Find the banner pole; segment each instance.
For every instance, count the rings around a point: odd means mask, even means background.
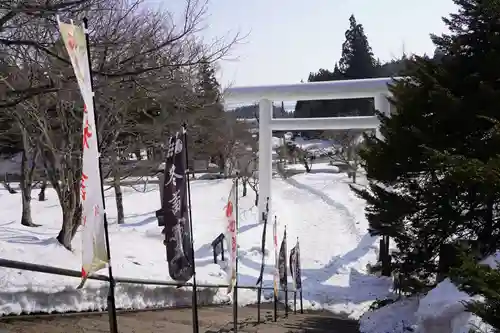
[[[300,291],[299,289],[300,295],[300,313],[303,314],[303,298],[302,287],[303,289],[302,281],[302,277],[301,279],[302,274],[300,252],[300,247],[299,240],[297,237],[298,258],[299,256],[297,265],[299,266],[300,276],[299,275],[300,281]]]
[[[265,252],[266,230],[267,226],[269,211],[269,196],[266,199],[266,211],[262,213],[261,217],[264,225],[263,226],[262,240],[261,249],[262,254],[261,261],[261,265],[259,277],[257,281],[257,285],[259,285],[258,291],[257,316],[257,323],[260,323],[260,313],[262,293],[263,283],[263,274],[265,262]]]
[[[238,324],[238,245],[236,245],[235,272],[236,272],[235,283],[233,293],[233,312],[234,332],[237,333],[238,331],[237,322]],[[236,234],[238,240],[239,220],[239,173],[236,174],[235,185],[235,218],[236,226],[235,224]]]
[[[276,323],[277,319],[277,314],[278,292],[278,282],[279,284],[278,278],[279,280],[278,268],[277,237],[277,217],[275,216],[273,228],[273,239],[275,256],[274,279],[274,293],[273,291],[274,296],[273,300],[274,300],[274,320]]]
[[[193,329],[193,333],[199,333],[199,329],[197,292],[196,271],[194,248],[194,242],[193,225],[191,203],[191,191],[190,187],[189,166],[187,136],[187,125],[183,123],[183,139],[186,164],[185,176],[186,178],[187,187],[188,207],[190,231],[190,238],[192,250],[191,253],[191,259],[193,267],[192,297],[192,313]]]
[[[109,318],[110,330],[111,333],[118,333],[116,308],[115,291],[115,282],[112,269],[111,258],[109,235],[104,192],[104,189],[102,185],[102,166],[101,157],[99,153],[98,165],[99,163],[99,177],[101,181],[101,192],[103,208],[104,230],[107,254],[108,264],[109,286],[109,290],[107,298],[107,305]],[[91,58],[88,25],[88,20],[85,16],[83,19],[83,24],[87,49],[87,54],[90,77],[90,84],[92,92],[92,100],[94,111],[94,120],[96,128],[95,132],[97,144],[99,144],[98,137],[98,130],[97,110],[95,100]]]
[[[294,314],[296,314],[296,310],[297,310],[296,306],[297,302],[297,293],[298,292],[294,291]]]
[[[288,280],[287,261],[287,239],[286,226],[285,224],[285,229],[284,234],[285,232],[284,238],[285,256],[283,262],[284,260],[285,283],[284,289],[285,295],[285,317],[288,317]]]

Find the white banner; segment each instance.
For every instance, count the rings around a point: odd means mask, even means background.
[[[274,249],[275,255],[275,260],[274,281],[274,292],[276,299],[278,296],[279,274],[279,263],[278,244],[277,223],[277,218],[275,217],[273,228]]]
[[[81,191],[82,213],[82,283],[91,274],[105,267],[108,261],[105,235],[103,201],[101,187],[102,187],[99,166],[99,156],[93,104],[93,96],[85,31],[83,27],[70,24],[62,23],[58,20],[59,28],[72,64],[84,102],[83,119],[83,145]]]
[[[236,217],[235,213],[238,214],[236,205],[236,194],[237,196],[236,187],[236,179],[233,184],[231,189],[226,207],[226,214],[227,226],[225,234],[225,237],[227,244],[228,251],[230,256],[229,260],[229,264],[227,268],[228,278],[228,293],[231,293],[236,282],[237,276],[236,268],[237,262],[237,232]]]

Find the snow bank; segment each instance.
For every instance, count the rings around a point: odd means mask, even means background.
[[[383,307],[375,311],[366,312],[362,317],[360,321],[360,332],[365,333],[384,333],[409,332],[415,329],[417,320],[415,314],[418,307],[418,298],[409,298]]]
[[[471,328],[479,328],[484,332],[488,332],[489,328],[476,316],[465,311],[464,303],[481,299],[478,297],[471,297],[467,294],[459,290],[448,278],[440,283],[423,298],[421,299],[417,313],[419,329],[421,333],[431,333],[438,329],[442,332],[459,333],[468,333]],[[496,267],[500,258],[500,252],[495,255],[488,258],[481,262],[492,267]]]
[[[366,313],[361,319],[361,333],[407,332],[403,330],[403,326],[412,327],[413,332],[422,333],[469,333],[470,329],[476,329],[480,332],[485,333],[492,332],[490,327],[483,322],[476,316],[465,311],[464,303],[481,299],[478,297],[471,297],[467,294],[459,290],[449,279],[445,279],[418,301],[416,298],[406,299],[384,307],[373,312]],[[496,268],[500,256],[500,252],[484,260],[481,264],[486,264]]]

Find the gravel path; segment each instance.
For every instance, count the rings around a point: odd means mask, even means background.
[[[359,333],[358,326],[356,322],[343,319],[326,312],[312,312],[301,314],[290,313],[288,318],[284,318],[284,314],[281,310],[277,323],[272,321],[272,310],[267,307],[261,310],[261,319],[264,323],[256,325],[256,307],[239,308],[239,333],[300,333],[304,332],[325,333]],[[108,315],[94,314],[85,316],[54,316],[43,318],[4,319],[0,319],[0,333],[109,333]],[[123,313],[119,315],[118,320],[119,333],[192,333],[191,320],[192,313],[190,309],[180,309],[176,310],[156,311],[133,313]],[[199,310],[200,326],[200,333],[215,333],[232,332],[232,310],[229,306],[219,308],[204,308]]]

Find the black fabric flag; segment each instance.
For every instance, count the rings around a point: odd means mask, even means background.
[[[194,275],[194,266],[192,262],[193,246],[191,239],[191,234],[187,193],[186,170],[185,144],[182,134],[177,133],[169,138],[165,167],[164,192],[162,206],[164,216],[165,230],[165,243],[167,250],[167,259],[169,267],[169,275],[176,281],[186,282]]]
[[[301,290],[301,278],[300,257],[300,252],[299,243],[297,239],[297,243],[296,246],[291,249],[290,254],[289,260],[290,266],[290,271],[293,281],[294,289],[297,291]]]
[[[280,284],[283,290],[287,290],[287,283],[288,285],[287,277],[286,256],[287,248],[286,244],[287,240],[286,234],[286,230],[285,228],[284,235],[280,248],[278,262],[279,272],[279,276]]]

